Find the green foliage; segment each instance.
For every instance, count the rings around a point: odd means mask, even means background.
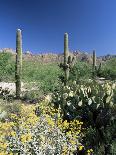
[[[15,66],[13,58],[11,53],[2,52],[1,54],[0,52],[0,81],[5,81],[9,80],[10,81],[14,79]]]
[[[4,100],[0,99],[0,121],[4,121],[6,119],[10,119],[9,115],[12,113],[18,115],[20,113],[21,109],[21,104],[20,104],[17,102],[7,103],[6,105],[6,102]]]
[[[22,82],[26,83],[29,82],[36,82],[36,86],[38,83],[38,88],[41,93],[47,93],[52,91],[57,87],[58,83],[58,77],[61,73],[62,72],[59,68],[57,64],[58,63],[46,63],[48,64],[37,62],[39,61],[31,61],[23,60],[22,77]],[[14,55],[13,55],[10,53],[0,53],[0,80],[6,82],[10,82],[15,80],[15,62]],[[30,89],[34,86],[32,85]]]
[[[112,149],[111,153],[112,151],[112,155],[115,155],[116,153],[116,141],[113,141],[113,142],[111,146],[111,151]]]
[[[40,97],[43,96],[43,92],[40,91],[42,90],[28,90],[30,91],[23,92],[22,95],[22,99],[27,102],[33,103],[37,103]]]
[[[29,61],[31,62],[23,61],[22,80],[25,82],[36,82],[38,83],[38,87],[40,91],[45,93],[53,91],[58,84],[58,76],[60,73],[61,72],[58,66],[54,63],[55,64],[51,63],[43,64],[36,61],[37,62]]]
[[[77,80],[84,79],[82,80],[86,79],[86,80],[92,77],[92,74],[91,65],[85,62],[77,61],[73,68],[71,69],[70,74],[70,80],[75,81],[73,80],[79,81]]]
[[[104,63],[103,68],[101,71],[101,73],[100,73],[102,77],[106,77],[105,78],[113,80],[116,79],[116,58],[111,58],[113,59],[108,60]]]

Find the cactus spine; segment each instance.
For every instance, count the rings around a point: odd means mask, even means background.
[[[17,29],[16,36],[16,60],[15,73],[16,87],[16,98],[19,99],[20,98],[21,90],[21,82],[22,68],[22,39],[21,30],[19,29]]]

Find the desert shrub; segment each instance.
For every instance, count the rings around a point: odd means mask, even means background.
[[[15,66],[14,59],[13,61],[12,54],[10,53],[3,52],[1,53],[0,54],[0,81],[14,80]]]
[[[60,70],[57,65],[58,64],[54,64],[50,63],[44,64],[37,62],[23,62],[23,79],[24,83],[26,81],[31,82],[29,81],[34,82],[38,82],[38,85],[39,89],[45,93],[46,93],[50,92],[54,90],[58,83],[58,75],[60,74]]]
[[[0,121],[4,121],[10,119],[10,117],[11,113],[17,115],[20,113],[21,109],[21,105],[15,102],[13,103],[7,103],[3,100],[1,98],[0,103]]]
[[[72,69],[70,73],[70,81],[71,79],[74,80],[87,79],[92,78],[92,65],[86,62],[82,62],[80,61],[79,63],[78,61]],[[108,60],[102,64],[101,69],[96,72],[96,76],[99,77],[103,77],[107,79],[114,80],[116,79],[116,58],[111,58],[113,59]]]
[[[102,77],[104,77],[108,79],[115,80],[116,78],[116,64],[115,66],[116,62],[116,58],[112,58],[112,59],[106,61],[104,64],[100,73]]]
[[[38,103],[38,101],[42,98],[43,98],[44,94],[45,93],[40,91],[40,90],[28,90],[30,91],[26,91],[22,93],[22,98],[21,96],[22,101],[26,102],[27,103],[34,103],[32,104]]]
[[[80,61],[76,62],[75,66],[71,69],[70,76],[70,80],[74,81],[75,80],[84,79],[88,79],[92,77],[92,66],[86,62],[83,62]]]
[[[14,95],[12,94],[11,93],[8,88],[2,89],[4,88],[0,87],[0,99],[2,99],[6,102],[4,103],[11,102],[12,102],[13,98],[14,100]]]

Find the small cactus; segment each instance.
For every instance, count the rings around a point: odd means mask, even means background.
[[[19,99],[20,98],[21,90],[21,82],[22,68],[22,39],[21,30],[19,29],[17,29],[16,36],[16,58],[15,73],[16,87],[16,98]]]
[[[65,84],[66,86],[69,79],[69,75],[70,69],[74,66],[75,58],[70,55],[69,54],[68,39],[68,35],[66,32],[64,35],[64,63],[62,64],[61,62],[60,67],[63,68],[64,72],[64,86]]]

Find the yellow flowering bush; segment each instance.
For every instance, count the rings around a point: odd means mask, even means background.
[[[41,154],[39,155],[48,154],[48,155],[55,154],[63,155],[74,154],[72,153],[78,150],[82,150],[84,147],[80,142],[83,135],[81,131],[81,127],[83,123],[77,120],[71,121],[72,122],[63,121],[62,117],[61,116],[61,109],[55,109],[52,104],[44,101],[40,103],[35,105],[29,105],[21,104],[21,108],[20,113],[10,113],[9,115],[9,119],[0,122],[0,155],[24,155]]]

